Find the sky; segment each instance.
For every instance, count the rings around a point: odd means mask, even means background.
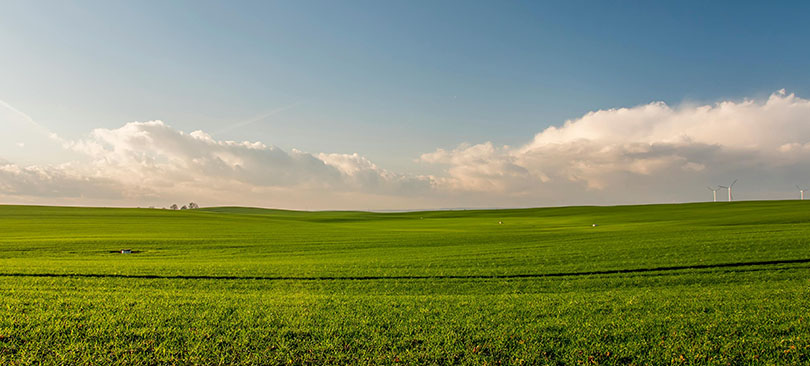
[[[807,2],[684,1],[678,2],[276,1],[239,2],[203,1],[10,1],[0,2],[0,203],[161,207],[194,201],[203,206],[234,205],[301,209],[351,209],[372,210],[521,207],[711,201],[710,188],[737,180],[734,199],[789,199],[798,197],[797,185],[810,187],[810,48],[804,46],[810,34],[806,19],[810,6]]]

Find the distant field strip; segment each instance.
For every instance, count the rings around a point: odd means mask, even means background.
[[[192,280],[196,279],[207,280],[257,280],[280,281],[319,281],[342,280],[433,280],[456,279],[511,279],[588,276],[597,275],[605,275],[676,271],[761,266],[810,263],[810,259],[793,259],[791,260],[780,260],[732,263],[645,268],[610,270],[598,271],[548,273],[501,275],[468,275],[404,276],[273,276],[222,276],[200,275],[148,275],[106,274],[76,274],[54,273],[0,273],[0,277],[33,277],[56,278],[114,278],[137,279],[175,279]]]

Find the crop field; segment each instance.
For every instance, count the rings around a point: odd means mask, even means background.
[[[175,364],[217,365],[333,364],[608,365],[708,364],[725,365],[810,365],[810,204],[800,200],[664,205],[381,213],[355,212],[305,212],[240,208],[216,208],[180,211],[133,209],[0,206],[0,365]]]

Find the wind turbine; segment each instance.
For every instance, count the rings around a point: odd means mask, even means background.
[[[806,189],[800,188],[797,184],[796,187],[800,192],[800,199],[803,200],[804,200],[804,196],[805,192],[809,189],[804,188]]]
[[[733,199],[732,193],[732,189],[733,185],[737,182],[737,179],[736,179],[727,187],[718,185],[719,188],[727,189],[728,191],[728,200],[730,203]]]
[[[715,188],[707,187],[708,190],[712,191],[713,195],[713,202],[717,202],[717,191],[721,188]]]

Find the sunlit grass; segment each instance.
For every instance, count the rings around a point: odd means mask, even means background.
[[[798,201],[703,204],[402,213],[324,212],[311,213],[231,208],[186,211],[0,206],[0,364],[288,364],[671,364],[807,364],[810,360],[810,261],[810,206]],[[136,251],[132,254],[112,253],[124,248]]]

